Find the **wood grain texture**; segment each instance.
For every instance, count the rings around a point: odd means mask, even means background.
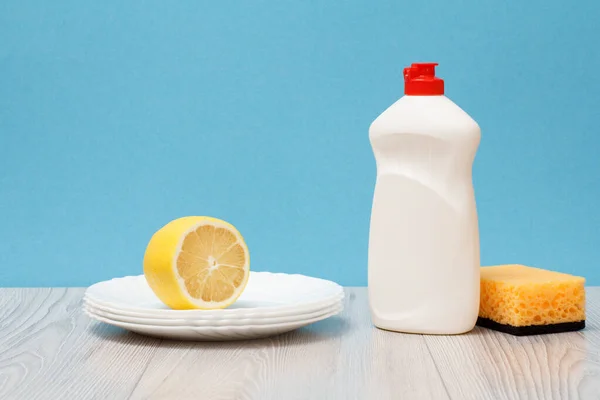
[[[143,337],[90,320],[81,312],[81,298],[85,289],[0,289],[0,399],[262,399],[600,399],[600,288],[588,288],[587,318],[588,326],[585,331],[543,336],[515,337],[479,328],[468,334],[457,336],[425,336],[400,334],[378,330],[371,325],[365,288],[348,288],[344,314],[290,333],[267,339],[240,342],[214,343],[177,342]]]

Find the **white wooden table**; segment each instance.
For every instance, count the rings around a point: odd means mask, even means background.
[[[344,314],[278,337],[245,342],[205,343],[167,341],[140,336],[90,320],[80,310],[84,288],[54,289],[0,289],[0,399],[111,399],[262,399],[324,399],[600,399],[600,288],[588,288],[587,327],[584,331],[543,336],[517,337],[477,328],[471,333],[459,336],[427,336],[400,334],[378,330],[371,325],[365,288],[348,288]]]

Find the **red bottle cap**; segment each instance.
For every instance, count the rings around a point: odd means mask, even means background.
[[[440,95],[444,95],[444,82],[442,79],[435,77],[435,66],[439,65],[435,63],[413,63],[411,66],[404,69],[405,89],[405,94],[408,95],[425,96]]]

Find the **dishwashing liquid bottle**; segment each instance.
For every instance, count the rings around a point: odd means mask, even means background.
[[[373,323],[379,328],[395,331],[426,334],[458,334],[473,329],[478,316],[480,281],[480,264],[478,222],[472,180],[472,166],[480,140],[480,128],[474,120],[444,94],[444,81],[435,76],[435,63],[418,63],[404,69],[405,95],[383,112],[370,126],[369,135],[377,166],[377,176],[371,216],[368,265],[368,282],[369,300]]]

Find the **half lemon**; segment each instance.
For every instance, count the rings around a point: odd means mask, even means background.
[[[237,229],[227,222],[215,218],[202,216],[192,216],[173,220],[155,233],[148,244],[144,257],[144,275],[150,287],[160,300],[173,309],[218,309],[225,308],[234,303],[244,290],[249,278],[249,253],[246,243]]]

